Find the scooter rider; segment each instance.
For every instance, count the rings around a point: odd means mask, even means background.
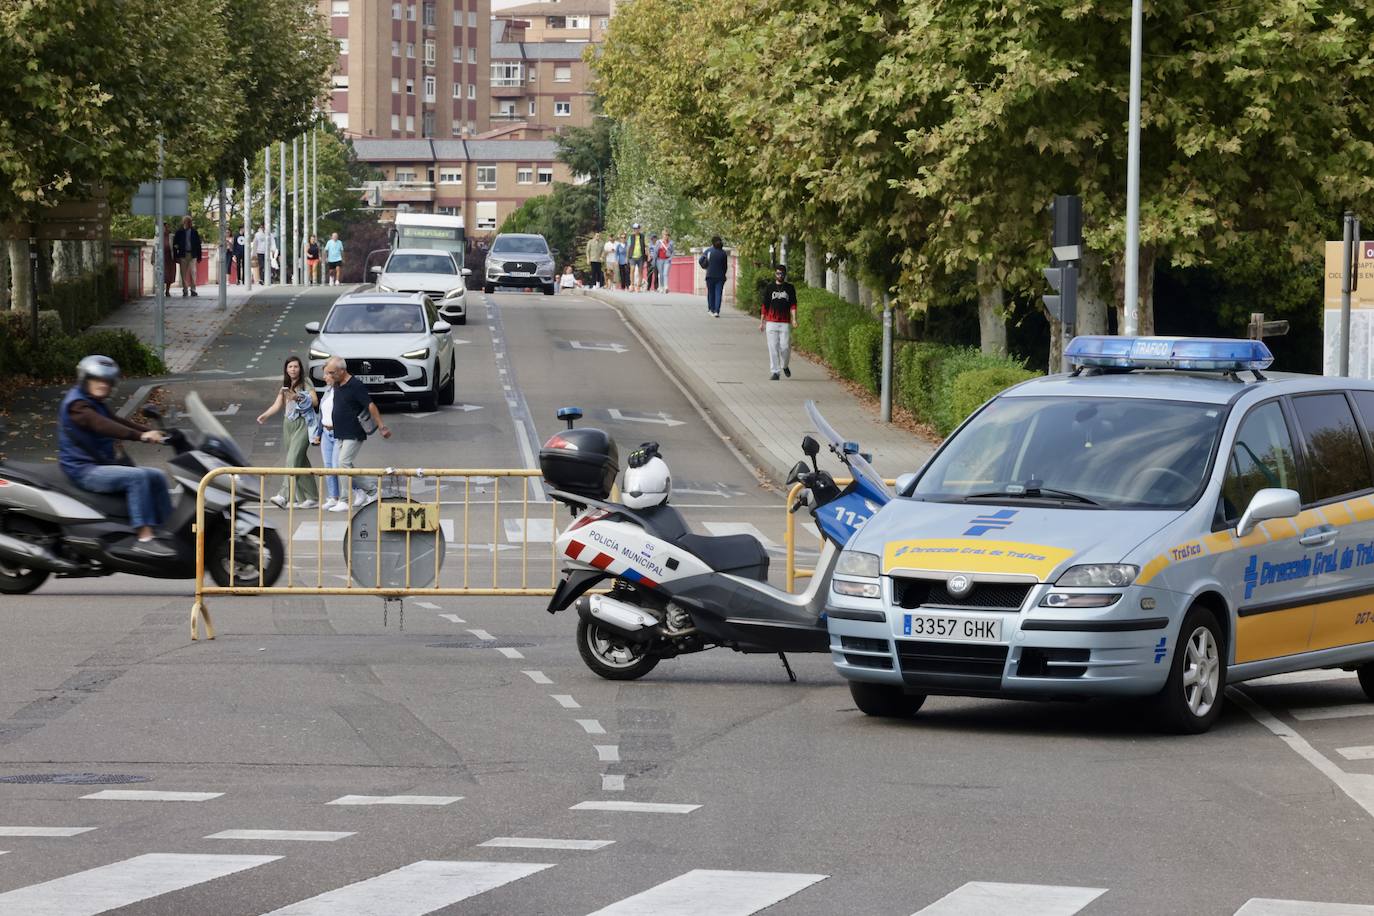
[[[129,549],[146,556],[166,559],[175,556],[175,551],[155,540],[155,528],[166,520],[172,510],[166,476],[158,469],[127,466],[117,462],[115,440],[161,443],[167,438],[162,432],[113,414],[105,404],[120,376],[119,367],[113,359],[100,355],[88,355],[77,366],[77,384],[71,388],[61,402],[58,419],[59,462],[62,470],[77,486],[95,493],[125,493],[130,521],[137,530],[137,542]]]

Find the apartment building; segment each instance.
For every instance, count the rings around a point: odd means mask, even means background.
[[[455,138],[485,132],[490,128],[490,0],[318,0],[320,11],[328,17],[340,51],[331,96],[333,122],[349,136],[360,138]]]
[[[476,139],[454,140],[380,140],[356,139],[353,146],[358,159],[381,171],[386,178],[373,184],[376,198],[389,213],[401,207],[412,211],[463,215],[469,238],[477,238],[494,233],[508,215],[529,199],[546,193],[555,181],[572,183],[573,177],[567,165],[556,160],[557,144],[547,140]]]
[[[522,21],[528,24],[523,40],[533,43],[558,42],[603,42],[612,16],[612,0],[547,0],[501,9],[494,14],[497,19],[507,21]]]
[[[491,121],[493,125],[521,122],[552,129],[570,126],[584,127],[591,123],[593,94],[589,87],[589,68],[581,57],[588,44],[579,42],[493,42],[491,49]]]

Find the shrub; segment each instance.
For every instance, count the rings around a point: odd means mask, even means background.
[[[949,432],[988,400],[1005,389],[1039,375],[1032,371],[1007,365],[970,370],[956,376],[951,385],[948,399],[950,415],[953,419],[953,425],[942,433]]]
[[[76,365],[83,356],[93,353],[108,355],[119,363],[124,374],[133,377],[161,374],[166,370],[150,349],[130,332],[123,330],[95,331],[76,336],[63,333],[61,322],[55,313],[40,313],[40,337],[36,350],[31,344],[26,316],[15,313],[0,314],[0,376],[29,376],[45,381],[63,381],[71,379]]]
[[[862,321],[850,327],[848,339],[849,349],[848,358],[849,378],[862,385],[872,394],[878,394],[881,386],[882,328],[880,322]]]
[[[76,279],[54,282],[50,291],[39,295],[40,309],[52,311],[60,316],[62,326],[68,334],[74,334],[97,322],[120,304],[115,268],[110,264],[100,269]]]
[[[828,311],[821,337],[822,342],[821,355],[827,364],[839,375],[846,378],[852,378],[853,374],[850,367],[849,331],[862,320],[852,307],[832,307]]]

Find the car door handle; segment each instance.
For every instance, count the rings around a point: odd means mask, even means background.
[[[1323,525],[1306,530],[1298,540],[1301,545],[1310,547],[1315,546],[1325,546],[1333,542],[1339,531],[1336,527],[1328,525]]]

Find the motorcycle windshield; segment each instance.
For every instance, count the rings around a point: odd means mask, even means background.
[[[880,475],[876,471],[861,455],[856,453],[847,455],[843,459],[855,477],[864,479],[876,492],[891,495],[891,492]],[[820,434],[830,442],[837,454],[844,455],[844,445],[845,441],[823,416],[814,401],[809,400],[804,403],[808,414]]]
[[[230,464],[237,466],[244,466],[244,459],[233,438],[221,423],[205,405],[196,392],[192,391],[186,397],[186,412],[201,437],[201,447]]]

